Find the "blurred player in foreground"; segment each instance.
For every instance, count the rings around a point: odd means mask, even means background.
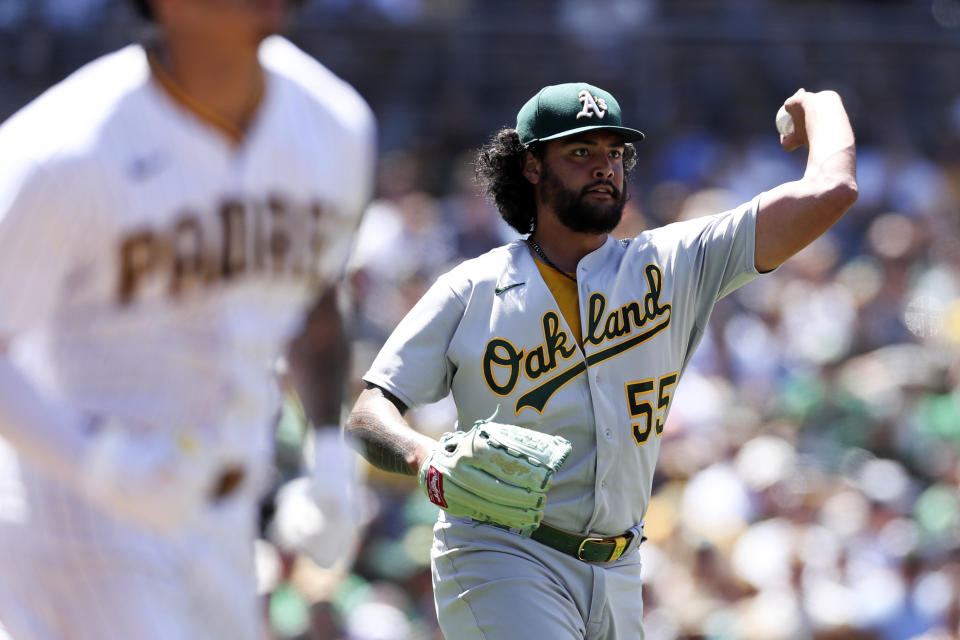
[[[332,287],[341,272],[354,230],[371,191],[375,141],[372,113],[352,88],[276,33],[287,18],[286,0],[149,0],[138,7],[155,22],[157,36],[145,45],[131,45],[82,67],[0,126],[0,620],[16,640],[68,638],[244,639],[261,637],[265,627],[257,607],[252,552],[258,501],[271,474],[273,423],[280,397],[272,365],[301,327],[311,303],[313,318],[338,332]],[[343,375],[342,334],[322,334],[333,355],[323,364],[328,383],[309,404],[325,414],[310,416],[316,424],[338,424]],[[334,425],[317,438],[316,456],[327,469],[344,467],[345,454]],[[333,534],[350,537],[349,516],[330,515],[344,524]],[[351,508],[335,498],[331,508]],[[344,496],[340,484],[326,490]]]
[[[441,628],[448,639],[526,640],[532,633],[549,639],[637,639],[643,637],[639,546],[663,429],[677,383],[698,344],[715,303],[730,292],[778,266],[825,231],[854,203],[856,195],[854,135],[838,94],[799,91],[784,102],[796,129],[780,141],[785,151],[809,147],[806,170],[800,180],[779,185],[732,210],[647,231],[623,243],[609,235],[620,220],[641,131],[622,126],[620,106],[611,94],[589,84],[571,83],[544,88],[519,110],[516,129],[499,130],[478,155],[477,172],[505,220],[528,237],[467,261],[440,277],[391,335],[364,378],[369,386],[358,399],[346,427],[364,443],[367,458],[381,468],[417,476],[428,498],[443,509],[435,527],[432,560],[435,599]],[[436,441],[413,430],[402,418],[407,408],[441,400],[451,390],[458,410],[459,430]],[[537,488],[524,482],[544,466],[555,472]],[[490,416],[499,406],[498,425],[472,424]],[[510,425],[529,429],[510,443]],[[556,443],[561,439],[573,445],[568,456]]]

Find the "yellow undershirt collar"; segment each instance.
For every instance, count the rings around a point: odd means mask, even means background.
[[[580,311],[577,283],[543,262],[531,248],[531,254],[543,279],[551,292],[563,316],[574,335],[579,347],[583,348]]]

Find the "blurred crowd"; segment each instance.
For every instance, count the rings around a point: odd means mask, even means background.
[[[780,150],[772,123],[777,107],[796,87],[838,89],[847,104],[858,138],[859,201],[837,226],[782,267],[722,300],[677,392],[667,426],[641,553],[645,571],[644,601],[647,639],[932,639],[960,638],[960,2],[839,2],[845,22],[833,22],[786,3],[756,0],[727,3],[605,2],[508,3],[461,0],[323,0],[308,4],[293,37],[364,92],[377,113],[383,136],[377,195],[360,229],[346,287],[354,343],[354,388],[387,335],[438,274],[516,236],[476,190],[471,153],[494,129],[510,124],[522,99],[549,82],[583,79],[612,90],[624,106],[626,118],[646,132],[619,236],[733,207],[767,188],[802,175],[804,157]],[[284,553],[265,536],[257,550],[266,608],[277,639],[438,640],[430,586],[429,549],[435,510],[419,493],[415,481],[365,468],[367,525],[358,554],[333,571],[320,571],[305,558]],[[91,30],[103,22],[80,5],[124,15],[116,0],[0,1],[0,46],[27,47],[10,26],[38,20],[39,7],[57,7],[53,29]],[[0,64],[1,118],[53,77],[32,78],[9,57]],[[411,412],[412,423],[436,436],[454,426],[453,403],[443,402]],[[75,38],[68,49],[50,44],[49,61],[63,54],[64,74],[82,52],[108,49],[121,36],[107,30],[95,42]],[[287,414],[279,429],[280,453],[303,437],[297,415]]]
[[[648,639],[951,638],[960,636],[960,250],[960,165],[941,166],[915,150],[864,144],[859,150],[861,199],[840,225],[778,270],[745,287],[717,306],[707,335],[679,387],[667,427],[643,547],[646,586],[644,594]],[[452,264],[513,238],[472,182],[469,157],[459,157],[450,193],[435,196],[418,189],[416,156],[400,153],[384,157],[380,193],[361,229],[350,280],[354,313],[356,380],[388,334],[436,275]],[[784,154],[772,133],[744,143],[701,131],[697,137],[676,137],[651,159],[665,174],[651,183],[640,174],[632,185],[636,193],[616,234],[625,237],[655,225],[729,209],[761,190],[801,175],[801,157]],[[349,638],[430,638],[432,627],[427,550],[433,511],[411,483],[370,471],[375,505],[364,548],[347,584],[351,590],[360,579],[374,604],[393,606],[411,626],[398,627],[387,618],[377,632],[346,633]],[[452,427],[456,416],[452,404],[442,403],[413,413],[413,422],[434,436]]]

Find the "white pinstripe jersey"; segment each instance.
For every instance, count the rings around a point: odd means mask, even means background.
[[[604,245],[578,262],[577,279],[584,347],[580,349],[524,242],[517,241],[459,265],[439,279],[407,315],[385,344],[363,379],[384,388],[412,407],[436,401],[452,391],[460,424],[468,428],[477,420],[489,417],[500,404],[497,420],[564,436],[574,445],[571,455],[554,478],[545,509],[545,521],[566,531],[616,536],[642,521],[650,499],[661,434],[677,383],[698,344],[716,301],[758,275],[754,265],[755,226],[759,197],[735,210],[647,231],[626,242],[608,238]]]
[[[243,460],[255,470],[270,463],[270,424],[278,400],[270,366],[301,320],[306,304],[341,272],[353,234],[372,187],[374,128],[371,110],[352,88],[284,39],[274,35],[262,44],[260,55],[265,72],[264,97],[242,143],[236,146],[169,97],[151,76],[144,49],[135,44],[90,63],[42,95],[0,127],[0,335],[14,336],[25,372],[53,399],[140,429],[191,428],[216,441],[219,456]]]

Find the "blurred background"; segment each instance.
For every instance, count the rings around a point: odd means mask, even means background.
[[[731,208],[765,189],[800,176],[805,155],[780,150],[774,126],[775,110],[796,88],[837,90],[844,99],[858,138],[859,202],[830,232],[775,273],[745,287],[717,305],[706,337],[678,390],[667,427],[643,547],[647,639],[960,638],[960,0],[914,0],[809,2],[756,0],[309,0],[292,23],[289,37],[361,91],[379,118],[381,151],[377,192],[361,229],[348,280],[355,372],[350,393],[390,331],[439,272],[516,237],[475,190],[471,155],[496,128],[513,125],[518,107],[545,84],[585,80],[617,95],[627,123],[646,132],[631,183],[632,198],[618,235]],[[418,493],[415,481],[366,469],[368,527],[356,558],[329,572],[263,538],[257,549],[265,607],[277,639],[432,640],[440,638],[433,611],[428,558],[434,508]],[[0,0],[0,121],[84,62],[137,38],[143,29],[124,0]],[[289,411],[278,429],[280,470],[292,474],[303,424]],[[443,402],[411,413],[411,422],[434,436],[453,427],[453,404]]]

